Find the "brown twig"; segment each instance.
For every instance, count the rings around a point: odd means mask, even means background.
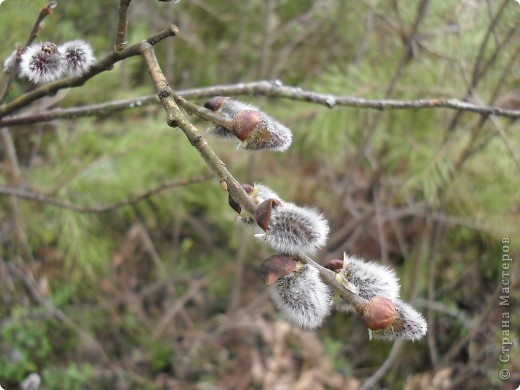
[[[177,26],[171,25],[170,27],[150,37],[144,41],[128,47],[117,53],[113,52],[107,55],[92,65],[87,72],[80,76],[74,77],[70,77],[47,84],[40,87],[19,97],[11,103],[0,105],[0,118],[1,118],[19,109],[28,105],[34,101],[46,96],[52,95],[61,89],[81,86],[87,81],[99,73],[110,70],[115,63],[129,57],[139,55],[141,46],[144,43],[152,46],[164,39],[176,35],[178,31]]]
[[[157,95],[149,95],[137,98],[113,101],[105,103],[88,105],[77,107],[47,110],[41,112],[16,116],[9,116],[0,121],[0,126],[17,126],[37,123],[48,122],[57,119],[76,119],[80,117],[91,116],[102,117],[125,110],[135,108],[144,107],[149,105],[158,103]]]
[[[113,48],[114,52],[120,52],[126,47],[127,43],[127,38],[128,16],[128,10],[131,0],[120,0],[119,7],[119,16],[117,34],[115,43]]]
[[[51,1],[42,8],[29,34],[29,36],[24,46],[19,47],[16,54],[15,61],[13,68],[10,73],[6,83],[5,88],[0,98],[0,104],[3,103],[11,91],[12,89],[15,78],[18,72],[19,65],[21,60],[21,55],[27,46],[28,47],[35,40],[38,34],[42,27],[42,22],[45,17],[52,13],[53,9],[57,6],[57,1]]]
[[[127,200],[120,201],[109,205],[80,205],[63,200],[47,196],[41,193],[29,191],[13,187],[0,186],[0,195],[4,195],[29,200],[62,208],[68,209],[72,211],[83,213],[103,213],[113,211],[123,207],[136,204],[152,196],[160,193],[168,189],[186,186],[186,185],[198,183],[209,180],[212,176],[208,175],[204,176],[173,182],[166,182],[157,187],[138,195],[131,197]]]

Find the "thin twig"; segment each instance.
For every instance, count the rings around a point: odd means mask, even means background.
[[[95,104],[69,108],[48,110],[37,113],[28,114],[16,116],[9,116],[0,121],[0,126],[17,126],[37,123],[48,122],[57,119],[76,119],[80,117],[91,116],[100,117],[105,116],[125,110],[135,108],[144,107],[149,105],[158,103],[159,101],[156,95],[148,95],[142,97],[131,99],[120,100],[99,104]]]
[[[138,195],[131,197],[126,200],[119,201],[109,205],[80,205],[63,200],[47,196],[42,193],[29,191],[13,187],[0,186],[0,195],[5,195],[37,202],[71,210],[72,211],[83,213],[103,213],[113,211],[123,207],[136,204],[152,196],[160,193],[168,189],[180,187],[209,180],[213,176],[207,175],[205,176],[197,177],[174,182],[166,182],[157,187]]]
[[[114,49],[115,52],[119,52],[125,48],[127,44],[127,38],[128,16],[128,10],[131,0],[120,0],[119,7],[119,16],[117,34]]]
[[[363,384],[359,390],[368,390],[374,387],[380,379],[382,379],[387,372],[393,365],[396,361],[399,356],[403,346],[404,342],[400,339],[395,341],[389,354],[387,358],[384,362],[373,375],[368,378]]]

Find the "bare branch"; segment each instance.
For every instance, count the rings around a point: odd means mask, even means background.
[[[331,108],[338,106],[384,110],[412,110],[442,108],[476,113],[485,116],[499,116],[511,118],[520,118],[520,110],[503,109],[498,107],[477,105],[456,99],[444,98],[425,98],[414,100],[377,99],[366,99],[345,95],[324,94],[289,86],[280,86],[278,82],[262,81],[191,89],[176,92],[175,98],[178,104],[199,117],[225,126],[226,120],[210,111],[186,101],[182,98],[201,98],[221,95],[230,96],[253,95],[288,99],[322,105]],[[45,122],[57,119],[73,119],[86,116],[103,116],[115,112],[142,107],[158,102],[157,95],[147,95],[136,98],[116,101],[101,104],[82,106],[73,108],[49,110],[34,114],[6,117],[0,121],[0,126],[14,126]]]
[[[158,99],[156,95],[148,95],[138,98],[121,100],[104,103],[61,109],[46,110],[38,113],[34,113],[16,116],[9,116],[0,121],[0,127],[6,126],[17,126],[37,123],[48,122],[57,119],[75,119],[80,117],[91,116],[100,117],[128,109],[143,107],[158,103]]]
[[[4,195],[33,201],[71,210],[76,212],[85,213],[101,213],[113,211],[129,205],[134,205],[164,191],[172,188],[176,188],[209,180],[213,176],[209,175],[208,175],[172,182],[165,182],[159,186],[143,193],[132,197],[126,200],[119,201],[109,205],[80,205],[63,200],[51,197],[39,192],[29,191],[13,187],[0,186],[0,195]]]
[[[152,45],[147,42],[143,42],[139,47],[144,58],[157,93],[166,112],[168,125],[172,127],[179,127],[183,132],[202,157],[206,163],[220,180],[222,186],[232,197],[236,201],[246,210],[253,215],[256,209],[255,205],[237,180],[233,177],[224,164],[212,149],[207,141],[199,132],[196,127],[186,120],[175,101],[174,94],[165,77],[156,58]]]

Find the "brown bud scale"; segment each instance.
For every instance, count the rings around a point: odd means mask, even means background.
[[[256,128],[260,120],[260,112],[252,110],[244,110],[236,114],[233,118],[233,125],[231,130],[236,137],[241,141],[245,141]]]
[[[390,299],[378,296],[374,296],[368,303],[363,310],[362,319],[366,327],[372,330],[379,330],[384,329],[393,324],[397,317],[395,307]]]
[[[293,257],[279,255],[275,255],[270,257],[264,261],[260,268],[260,272],[265,284],[270,285],[277,281],[280,277],[286,276],[296,271],[297,267],[297,262]]]
[[[267,231],[270,223],[271,217],[272,209],[280,205],[282,203],[276,199],[268,199],[259,205],[256,211],[255,218],[259,226],[265,231]]]

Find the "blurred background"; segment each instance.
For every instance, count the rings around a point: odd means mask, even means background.
[[[217,180],[179,130],[167,127],[163,108],[157,104],[95,118],[85,118],[11,127],[0,142],[1,186],[26,189],[79,206],[66,208],[0,195],[0,386],[14,390],[30,373],[38,373],[43,389],[109,388],[228,389],[514,389],[520,382],[520,349],[512,348],[506,363],[500,361],[505,338],[503,314],[508,313],[507,339],[518,343],[519,324],[517,263],[520,259],[520,142],[518,121],[441,109],[375,111],[366,108],[326,107],[285,99],[245,96],[240,99],[256,105],[294,130],[294,142],[288,153],[245,153],[213,137],[208,140],[238,180],[249,183],[260,182],[272,187],[285,200],[320,208],[331,223],[331,234],[327,247],[315,257],[319,263],[350,253],[388,265],[401,276],[402,296],[428,318],[429,332],[421,342],[371,342],[357,315],[333,314],[319,331],[307,333],[286,323],[275,310],[257,270],[272,252],[239,224]],[[175,22],[181,35],[161,42],[155,49],[163,70],[175,90],[271,79],[312,91],[365,98],[417,99],[424,97],[456,98],[483,105],[520,110],[520,4],[498,0],[424,1],[258,0],[221,2],[202,0],[172,2],[133,0],[130,6],[129,43],[135,43]],[[117,30],[118,0],[59,3],[37,39],[60,44],[75,38],[91,42],[98,59],[111,51]],[[24,109],[25,114],[52,107],[70,107],[154,94],[143,59],[134,56],[87,82],[83,87],[60,92]],[[0,7],[0,59],[6,59],[18,43],[24,42],[45,0],[6,0]],[[171,182],[185,183],[121,207],[109,207]],[[22,78],[16,83],[8,102],[34,87]],[[505,276],[503,254],[514,259]],[[498,372],[507,368],[513,377],[503,382]],[[202,132],[210,125],[192,117],[193,122]],[[506,294],[509,306],[499,305]],[[108,207],[103,213],[91,206]]]

